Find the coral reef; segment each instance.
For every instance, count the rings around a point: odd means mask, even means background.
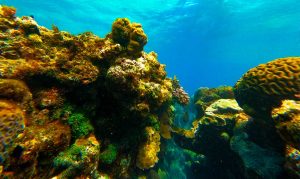
[[[219,86],[221,87],[213,88],[200,88],[196,91],[194,95],[193,102],[197,111],[196,118],[199,118],[203,116],[206,108],[207,107],[215,101],[219,99],[233,99],[234,97],[233,91],[232,87],[228,86]]]
[[[205,156],[205,162],[201,165],[193,165],[192,175],[201,178],[233,178],[237,176],[244,178],[273,178],[290,177],[295,178],[299,177],[299,111],[299,94],[300,88],[299,77],[300,57],[288,57],[278,59],[251,69],[234,85],[233,92],[231,88],[219,89],[225,93],[218,94],[216,89],[201,88],[195,93],[193,102],[196,109],[196,118],[191,129],[187,129],[175,128],[173,135],[177,144],[183,148],[188,149]]]
[[[17,136],[23,132],[25,125],[25,118],[24,114],[20,108],[17,105],[10,102],[4,100],[0,100],[0,144],[1,142],[0,149],[0,164],[4,163],[9,154],[13,148],[12,148]]]
[[[299,97],[299,57],[291,57],[278,59],[250,70],[236,83],[235,87],[223,86],[216,88],[199,88],[191,99],[181,86],[177,78],[168,78],[165,69],[165,65],[159,63],[157,54],[153,52],[147,53],[142,50],[147,42],[147,37],[140,24],[132,23],[127,18],[119,18],[112,24],[112,32],[102,39],[90,32],[74,35],[60,30],[54,24],[51,30],[41,26],[31,17],[15,17],[16,8],[0,5],[0,178],[219,178],[268,178],[299,177],[300,128],[299,123],[300,110]]]
[[[299,143],[300,145],[300,122],[299,124],[300,116],[300,103],[299,101],[287,100],[283,100],[281,106],[273,109],[272,112],[272,118],[274,122],[276,129],[280,136],[285,142],[286,146],[285,153],[286,159],[285,163],[285,167],[290,174],[296,178],[300,176],[300,155],[299,151],[300,149]]]
[[[106,164],[111,164],[115,161],[117,157],[117,153],[118,151],[117,146],[113,144],[109,144],[106,150],[105,150],[100,154],[100,158],[101,162],[102,162]]]
[[[63,169],[63,170],[60,174],[55,177],[59,178],[69,178],[80,177],[90,175],[94,177],[100,176],[97,170],[98,165],[98,161],[100,150],[100,145],[95,136],[91,136],[86,139],[77,139],[73,145],[69,147],[66,151],[61,152],[54,160],[54,167],[58,169]],[[79,169],[80,173],[77,173]]]
[[[299,150],[300,150],[300,145],[299,147],[300,141],[300,102],[298,101],[288,100],[284,100],[281,106],[272,110],[272,117],[274,121],[277,130],[280,135],[285,142],[289,145],[293,146]]]
[[[292,176],[295,178],[299,178],[300,176],[300,151],[288,145],[287,144],[285,153],[286,159],[285,167],[291,175]]]
[[[153,167],[158,161],[158,153],[160,150],[160,136],[158,132],[154,129],[150,127],[146,127],[145,131],[147,136],[147,139],[145,143],[142,143],[140,147],[139,148],[137,158],[137,164],[135,165],[141,169],[147,169]]]
[[[176,128],[173,134],[176,144],[183,148],[193,151],[198,155],[204,155],[204,160],[200,163],[192,163],[190,168],[187,172],[191,177],[204,178],[279,178],[287,175],[286,171],[283,166],[284,162],[284,143],[278,134],[273,125],[266,123],[258,123],[262,120],[252,118],[248,116],[233,98],[231,89],[222,94],[226,94],[223,99],[218,95],[206,95],[209,91],[213,91],[216,89],[203,89],[202,87],[201,91],[197,91],[194,98],[203,99],[200,101],[204,111],[200,117],[195,120],[191,129],[184,129]],[[198,104],[195,104],[196,110]]]
[[[243,76],[235,85],[234,90],[235,97],[239,104],[249,115],[256,116],[269,116],[271,112],[272,108],[280,106],[282,99],[299,99],[296,94],[299,94],[300,88],[300,57],[287,57],[285,58],[280,58],[267,63],[263,64],[251,69],[246,73]]]
[[[172,93],[176,102],[181,103],[179,104],[185,105],[189,104],[189,101],[190,99],[188,95],[184,90],[179,84],[179,80],[177,80],[176,75],[172,81],[172,83],[173,89],[174,89]]]
[[[16,8],[5,6],[0,6],[0,128],[0,139],[2,144],[0,148],[1,168],[0,177],[33,178],[95,178],[100,177],[129,178],[147,175],[159,160],[161,137],[170,138],[171,127],[174,114],[172,106],[175,102],[183,104],[187,103],[188,97],[178,82],[175,87],[173,81],[166,76],[165,65],[160,64],[154,52],[146,53],[142,50],[147,42],[147,37],[140,24],[132,23],[126,18],[116,19],[112,26],[112,32],[102,39],[90,32],[74,35],[64,31],[53,25],[52,29],[48,29],[38,24],[33,17],[15,17]]]
[[[141,24],[135,23],[130,23],[129,19],[125,18],[119,18],[113,23],[112,30],[112,39],[117,43],[126,48],[127,48],[129,54],[136,56],[139,56],[143,50],[143,47],[146,45],[147,41],[147,37],[142,28]]]

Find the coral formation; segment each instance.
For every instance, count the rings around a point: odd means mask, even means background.
[[[107,149],[103,151],[100,155],[100,159],[102,163],[103,162],[106,164],[111,164],[116,160],[117,154],[117,146],[113,144],[109,144],[111,145],[108,145]]]
[[[138,152],[136,165],[141,169],[148,169],[154,166],[158,161],[158,157],[157,155],[160,150],[160,136],[158,132],[154,129],[150,127],[146,127],[145,131],[147,136],[147,140],[144,144],[143,142],[139,148]]]
[[[165,69],[165,65],[159,63],[157,54],[153,52],[147,53],[142,50],[147,42],[147,37],[140,24],[132,23],[127,18],[119,18],[112,24],[112,32],[102,39],[90,32],[74,35],[64,31],[53,25],[52,30],[39,25],[32,17],[15,17],[16,8],[0,5],[0,178],[185,178],[279,178],[285,176],[299,177],[299,101],[285,100],[290,99],[297,100],[299,96],[299,57],[291,57],[278,59],[250,70],[238,81],[234,88],[227,86],[215,88],[200,88],[191,100],[188,95],[179,84],[179,80],[168,78]],[[191,129],[181,128],[180,123],[175,121],[180,112],[183,120],[190,123]],[[193,115],[188,112],[193,111],[196,119],[192,122]]]
[[[249,178],[279,178],[287,175],[286,171],[283,166],[284,162],[284,143],[280,137],[276,132],[274,125],[267,123],[261,123],[259,119],[254,119],[246,114],[243,110],[233,98],[232,91],[229,87],[225,91],[223,98],[212,92],[217,89],[207,89],[201,88],[194,96],[194,102],[197,101],[194,105],[197,111],[200,103],[202,111],[198,111],[198,117],[194,120],[191,130],[176,128],[173,134],[176,144],[183,148],[190,150],[199,155],[204,155],[204,159],[201,164],[191,163],[191,168],[188,172],[192,177],[203,178],[232,178],[236,177]],[[289,166],[295,166],[293,162]],[[266,119],[262,121],[271,121]]]
[[[213,124],[221,126],[226,125],[227,122],[235,118],[236,117],[231,114],[236,114],[243,111],[242,110],[238,105],[237,102],[233,99],[219,99],[206,108],[205,113],[205,115],[201,118],[200,123],[203,124],[209,124],[209,125]]]
[[[183,105],[185,105],[189,104],[190,99],[188,95],[184,90],[183,87],[182,88],[179,84],[179,80],[176,77],[176,75],[172,81],[173,90],[172,95],[173,93],[174,98],[176,101],[177,102]]]
[[[0,98],[3,99],[12,101],[18,104],[22,109],[26,110],[30,110],[31,107],[32,95],[28,88],[22,81],[11,79],[0,79]]]
[[[112,32],[103,39],[90,32],[74,35],[64,31],[53,25],[51,30],[38,24],[33,17],[15,17],[15,8],[6,6],[0,6],[0,107],[1,133],[0,140],[6,145],[1,145],[1,152],[0,177],[47,178],[55,177],[60,178],[95,178],[105,176],[116,178],[126,178],[146,174],[159,160],[158,154],[160,150],[161,137],[170,138],[171,127],[174,112],[171,106],[177,101],[183,104],[188,102],[187,95],[178,83],[175,87],[171,79],[166,76],[165,65],[160,64],[154,52],[147,53],[142,50],[147,42],[147,37],[140,24],[132,23],[127,19],[119,18],[112,24]],[[100,151],[99,140],[104,151]]]
[[[25,118],[24,114],[20,108],[15,104],[4,100],[0,100],[0,144],[1,142],[0,149],[0,165],[4,162],[13,148],[12,148],[17,136],[23,132],[25,125]]]
[[[292,176],[295,178],[299,178],[300,176],[300,151],[288,145],[286,147],[285,154],[286,160],[285,167],[291,175]]]
[[[97,172],[98,163],[98,159],[100,151],[100,145],[95,136],[91,136],[86,139],[77,139],[73,145],[69,147],[66,151],[61,152],[54,160],[54,167],[58,169],[64,169],[60,174],[55,177],[60,178],[69,178],[80,177],[88,175],[90,175],[94,177],[98,177],[99,175],[98,170]],[[79,170],[82,172],[78,173],[78,171]]]
[[[286,159],[284,167],[290,174],[292,176],[296,178],[300,176],[300,151],[299,153],[300,148],[299,143],[300,145],[300,127],[299,123],[300,117],[300,103],[299,101],[289,100],[283,100],[282,105],[272,110],[272,119],[275,125],[276,129],[280,136],[284,141],[286,145],[285,150],[285,155]]]
[[[300,88],[300,57],[287,57],[285,58],[280,58],[267,63],[263,64],[251,69],[246,73],[243,76],[235,85],[234,90],[235,97],[239,104],[249,115],[258,116],[270,115],[272,108],[280,106],[282,99],[298,99],[297,94],[299,94]]]
[[[112,28],[112,39],[117,43],[126,48],[127,48],[129,54],[137,56],[139,56],[143,50],[143,47],[146,45],[147,41],[147,37],[142,28],[141,24],[135,23],[130,23],[129,19],[125,18],[119,18],[113,23]]]
[[[196,91],[194,95],[193,102],[196,108],[197,114],[196,113],[196,118],[199,118],[203,116],[206,108],[207,107],[215,101],[219,99],[233,99],[234,97],[232,87],[228,86],[219,86],[221,87],[213,88],[200,88]]]
[[[281,106],[272,110],[272,119],[274,120],[275,126],[278,132],[281,137],[286,143],[287,144],[299,150],[300,150],[300,102],[298,101],[288,100],[284,100]]]

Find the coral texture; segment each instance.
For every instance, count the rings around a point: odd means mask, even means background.
[[[0,149],[0,164],[2,164],[8,156],[9,152],[11,152],[14,143],[18,135],[22,133],[24,129],[25,125],[25,118],[24,114],[20,108],[17,105],[7,101],[1,100],[0,101],[0,144],[1,142]]]
[[[147,37],[140,24],[132,23],[126,18],[119,18],[112,24],[112,32],[102,39],[90,32],[74,35],[60,30],[54,24],[51,30],[39,25],[33,17],[15,17],[16,8],[5,6],[0,6],[0,130],[0,141],[5,144],[0,146],[1,168],[0,177],[47,178],[55,177],[60,178],[96,178],[102,176],[108,176],[114,178],[129,178],[145,172],[157,163],[160,149],[160,136],[170,137],[170,126],[173,118],[171,107],[175,100],[172,79],[167,77],[164,65],[160,64],[154,52],[146,53],[142,51],[147,42]],[[179,84],[175,87],[180,90],[180,94],[187,95]],[[105,150],[100,152],[99,141]],[[152,150],[146,150],[148,146]],[[186,95],[183,101],[187,100]]]
[[[297,99],[299,94],[300,88],[300,57],[288,57],[284,58],[280,58],[267,63],[263,64],[251,69],[246,73],[243,76],[235,85],[234,90],[235,97],[239,104],[248,114],[253,115],[270,115],[271,109],[281,104],[281,100],[286,99]]]
[[[147,169],[153,167],[158,161],[158,153],[160,150],[160,137],[159,133],[152,128],[151,127],[147,127],[145,130],[147,137],[147,141],[140,146],[139,149],[137,159],[137,164],[136,162],[137,167],[141,168],[142,169]]]
[[[299,150],[300,150],[300,102],[298,101],[288,100],[284,100],[281,106],[273,109],[272,112],[272,118],[275,124],[275,126],[278,132],[282,138],[286,143],[287,144]]]
[[[140,55],[143,49],[147,42],[147,37],[142,28],[141,24],[135,23],[130,23],[129,19],[125,18],[119,18],[113,23],[112,30],[112,39],[117,43],[118,43],[124,47],[127,48],[129,54],[136,55]]]
[[[86,139],[77,139],[73,145],[65,151],[61,152],[54,160],[54,167],[58,169],[63,168],[61,169],[65,169],[57,176],[55,177],[59,178],[70,178],[83,176],[90,175],[94,177],[96,177],[99,175],[97,171],[99,154],[100,152],[100,144],[95,137],[96,136],[91,136]],[[82,172],[78,173],[78,171],[79,170]]]

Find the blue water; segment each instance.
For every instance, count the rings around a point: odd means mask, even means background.
[[[276,58],[288,56],[300,56],[300,0],[149,0],[101,0],[97,1],[77,0],[5,0],[0,0],[0,4],[14,5],[17,9],[17,15],[33,15],[39,24],[50,28],[53,23],[61,30],[66,30],[75,34],[87,31],[91,31],[100,36],[104,37],[111,29],[111,25],[116,17],[127,17],[132,21],[141,23],[150,40],[144,50],[157,52],[159,56],[159,61],[167,65],[167,72],[170,77],[176,75],[185,89],[190,93],[194,92],[198,87],[215,87],[221,85],[233,85],[248,69]]]

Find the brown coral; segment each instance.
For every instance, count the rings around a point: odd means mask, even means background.
[[[13,103],[4,100],[0,100],[0,144],[1,142],[0,149],[0,164],[2,164],[8,156],[9,152],[11,152],[14,143],[18,135],[18,134],[22,133],[25,126],[25,117],[23,111],[18,106]]]
[[[130,23],[130,21],[126,18],[119,18],[117,19],[116,19],[112,26],[112,38],[114,42],[118,43],[124,47],[126,47],[128,51],[128,53],[132,55],[137,56],[141,55],[144,46],[146,45],[147,41],[147,37],[142,28],[141,24],[135,23]]]
[[[274,121],[277,130],[281,137],[287,144],[292,146],[300,150],[300,145],[299,147],[300,139],[300,102],[291,100],[284,100],[281,106],[272,110],[272,118]]]
[[[270,115],[271,110],[272,108],[281,104],[281,100],[286,99],[296,99],[298,94],[300,90],[300,57],[287,57],[285,58],[280,58],[265,64],[262,64],[248,71],[235,85],[234,89],[235,97],[239,104],[248,114],[253,115]]]
[[[9,18],[14,16],[16,12],[16,9],[13,7],[6,6],[2,6],[2,8],[0,8],[0,16],[9,17]]]
[[[63,159],[55,156],[69,146],[77,145],[79,140],[84,145],[77,155],[72,155],[71,167],[61,174],[65,175],[88,177],[91,170],[95,171],[107,172],[115,178],[119,177],[118,173],[124,173],[129,177],[133,176],[138,170],[136,168],[132,170],[131,166],[137,165],[143,169],[152,167],[159,160],[158,155],[160,140],[160,135],[170,139],[170,128],[173,110],[163,117],[164,111],[168,110],[173,102],[173,92],[172,80],[166,76],[165,65],[160,64],[154,52],[147,53],[143,52],[143,47],[147,42],[147,38],[140,24],[132,23],[127,19],[117,19],[113,26],[112,33],[104,38],[100,38],[91,32],[75,35],[60,30],[54,26],[52,30],[38,25],[32,17],[14,17],[14,9],[0,6],[0,100],[14,105],[24,113],[21,119],[27,118],[26,127],[22,133],[17,139],[16,147],[12,147],[13,151],[7,151],[10,158],[1,166],[5,177],[50,178],[59,174],[67,167],[62,165],[53,170],[54,158]],[[109,164],[100,163],[99,167],[93,165],[98,163],[98,154],[81,160],[76,159],[82,152],[86,151],[87,131],[106,144],[115,143],[120,148],[113,163]],[[84,172],[84,165],[88,163],[91,158],[93,161],[89,171]],[[146,133],[146,141],[142,138],[141,133]],[[180,95],[184,91],[178,86],[178,91]],[[126,162],[120,162],[121,158],[126,158]],[[140,150],[137,157],[138,145]],[[91,128],[98,129],[91,132]],[[63,161],[69,161],[67,157]],[[3,11],[7,12],[4,17]],[[75,142],[79,135],[80,139]],[[182,99],[186,102],[187,98]],[[98,149],[94,151],[99,153]]]
[[[0,79],[0,98],[14,101],[21,105],[24,109],[28,109],[29,106],[32,99],[32,95],[28,88],[22,81],[10,79]]]

